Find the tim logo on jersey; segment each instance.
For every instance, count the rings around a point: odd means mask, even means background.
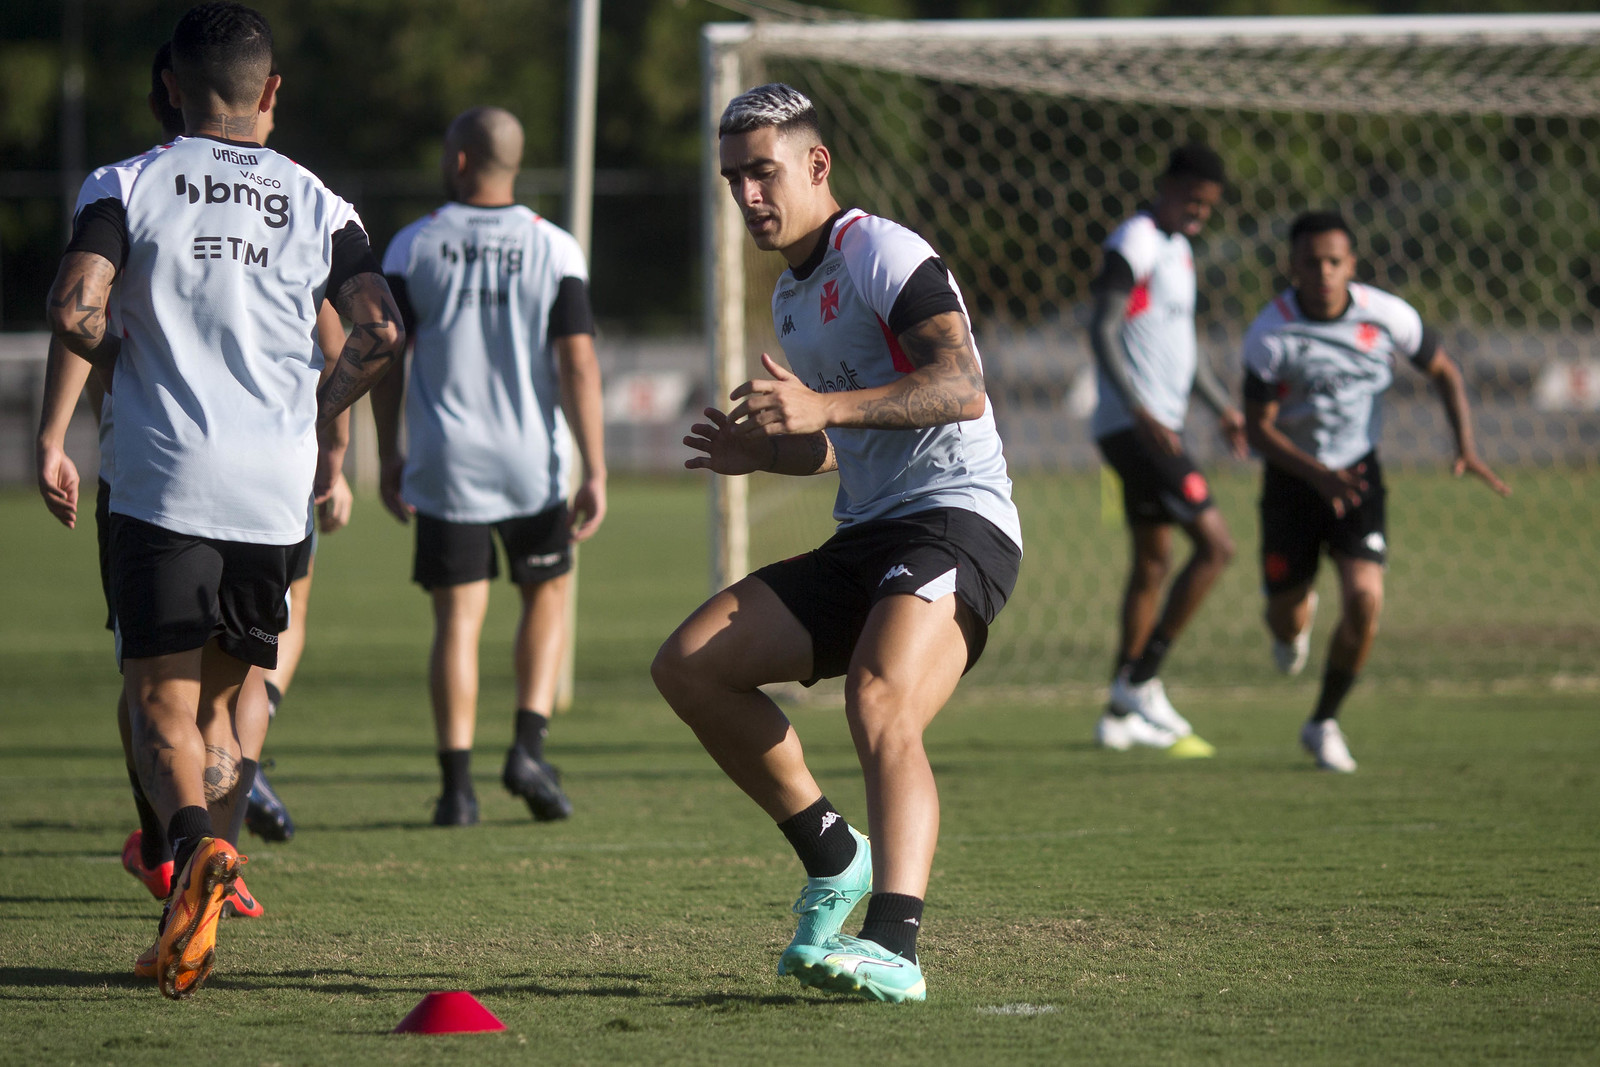
[[[204,190],[189,182],[186,175],[178,174],[175,180],[175,195],[187,198],[190,204],[200,203],[203,197],[206,205],[232,203],[244,205],[260,213],[267,227],[276,229],[285,227],[289,221],[289,201],[287,195],[276,193],[264,196],[250,184],[218,182],[208,174],[202,176]]]

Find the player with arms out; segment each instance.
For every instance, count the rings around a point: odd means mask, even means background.
[[[1213,410],[1235,455],[1246,457],[1243,418],[1199,351],[1195,327],[1196,280],[1190,239],[1199,233],[1224,192],[1225,174],[1222,158],[1205,145],[1189,144],[1172,151],[1152,205],[1121,224],[1104,243],[1104,262],[1096,284],[1090,339],[1097,366],[1098,400],[1091,427],[1101,454],[1120,477],[1133,557],[1121,609],[1119,645],[1107,709],[1095,728],[1098,744],[1117,751],[1144,744],[1187,757],[1208,757],[1215,753],[1170,702],[1158,674],[1163,658],[1233,557],[1233,539],[1203,477],[1185,450],[1181,436],[1192,389]],[[1179,526],[1194,546],[1191,556],[1171,584],[1164,607],[1160,598],[1170,570],[1172,525]]]
[[[479,640],[497,564],[493,538],[499,536],[522,601],[514,648],[517,700],[515,733],[501,772],[504,788],[525,801],[535,821],[567,819],[573,809],[543,751],[557,689],[571,589],[572,545],[597,533],[607,511],[602,398],[584,258],[576,239],[514,200],[525,140],[520,122],[504,109],[479,107],[460,114],[447,129],[442,164],[449,203],[398,232],[384,256],[384,268],[414,341],[408,379],[397,367],[373,391],[385,504],[400,522],[417,520],[413,579],[431,596],[435,623],[429,678],[443,787],[432,818],[436,826],[470,825],[479,819],[469,766],[477,710]],[[574,463],[567,428],[571,426],[583,472],[569,506]],[[406,454],[399,451],[402,395],[408,439]]]
[[[927,997],[916,944],[938,832],[940,805],[922,734],[984,649],[988,627],[1014,588],[1022,550],[1019,521],[965,306],[951,273],[921,237],[891,221],[839,207],[829,187],[831,162],[812,102],[790,86],[769,83],[731,100],[719,122],[721,171],[758,249],[780,253],[788,265],[773,293],[773,319],[792,371],[763,354],[765,374],[734,389],[730,412],[709,408],[684,442],[698,452],[685,466],[734,477],[762,470],[796,477],[838,472],[837,534],[813,552],[759,569],[702,604],[662,645],[651,670],[659,690],[730,778],[773,819],[794,848],[809,877],[794,908],[801,921],[777,968],[810,986],[895,1002]],[[790,722],[759,686],[845,675],[846,715],[864,776],[871,846],[821,793]],[[856,937],[840,933],[849,912],[870,891],[865,921]]]
[[[163,77],[189,136],[108,170],[77,220],[48,300],[52,332],[67,348],[113,374],[113,406],[123,431],[114,435],[110,568],[135,758],[143,791],[166,826],[177,871],[153,948],[157,986],[170,998],[190,996],[210,974],[223,899],[242,863],[232,843],[215,837],[208,806],[239,790],[237,701],[250,667],[274,667],[277,635],[284,629],[289,568],[310,534],[317,465],[318,435],[385,370],[405,340],[399,317],[355,211],[306,170],[258,144],[258,116],[272,108],[277,87],[270,29],[261,15],[236,3],[207,3],[185,13],[172,33],[173,69]],[[323,293],[356,325],[334,371],[319,384],[322,359],[310,338]],[[108,331],[106,311],[114,287],[120,301],[121,331]]]
[[[1433,380],[1456,440],[1455,475],[1472,474],[1504,497],[1510,490],[1477,455],[1461,371],[1415,310],[1401,298],[1354,280],[1357,264],[1352,231],[1336,212],[1310,212],[1295,219],[1290,228],[1289,289],[1274,298],[1255,319],[1244,341],[1246,427],[1250,443],[1265,462],[1260,508],[1262,565],[1267,596],[1266,620],[1279,669],[1291,675],[1303,670],[1309,651],[1313,583],[1324,546],[1338,571],[1342,612],[1332,635],[1320,693],[1311,718],[1301,730],[1301,742],[1322,769],[1349,773],[1357,768],[1336,718],[1373,645],[1384,596],[1386,490],[1376,450],[1381,396],[1392,383],[1395,357],[1402,357]]]

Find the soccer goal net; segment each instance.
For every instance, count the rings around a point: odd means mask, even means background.
[[[1284,286],[1287,225],[1300,210],[1338,207],[1355,227],[1361,279],[1402,295],[1437,329],[1466,374],[1482,453],[1515,488],[1509,501],[1451,476],[1449,428],[1424,376],[1400,366],[1386,402],[1382,451],[1389,473],[1390,577],[1383,631],[1368,674],[1423,683],[1517,679],[1593,684],[1600,641],[1600,366],[1594,344],[1600,269],[1600,16],[762,24],[708,26],[704,40],[707,136],[707,317],[718,393],[755,373],[759,352],[780,352],[767,309],[780,258],[753,250],[714,166],[714,121],[731,95],[766,80],[785,80],[812,96],[822,116],[839,201],[900,221],[923,234],[957,275],[970,308],[1028,539],[1020,584],[973,679],[988,683],[1066,687],[1102,684],[1109,672],[1128,551],[1119,498],[1088,433],[1095,388],[1083,324],[1103,239],[1146,200],[1172,146],[1201,139],[1222,153],[1232,179],[1225,200],[1196,244],[1200,344],[1225,383],[1238,387],[1240,337],[1259,309]],[[1185,440],[1208,474],[1240,553],[1169,659],[1169,678],[1249,685],[1273,678],[1260,612],[1256,463],[1228,459],[1207,410],[1194,404]],[[720,582],[818,543],[827,533],[835,480],[758,477],[719,481],[714,491],[714,578]],[[1321,661],[1337,595],[1326,565],[1312,672]],[[1177,535],[1174,568],[1188,550]]]

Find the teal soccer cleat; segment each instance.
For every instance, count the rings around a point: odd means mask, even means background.
[[[853,909],[871,890],[872,866],[870,841],[850,826],[850,832],[857,845],[856,854],[844,871],[837,875],[825,878],[809,878],[792,910],[800,919],[795,935],[779,959],[778,972],[780,976],[790,974],[799,949],[810,947],[820,947],[837,935]]]
[[[894,953],[873,941],[841,935],[820,946],[808,946],[790,950],[795,954],[789,970],[803,985],[834,992],[852,994],[876,1001],[894,1003],[926,1001],[926,985],[918,963]]]

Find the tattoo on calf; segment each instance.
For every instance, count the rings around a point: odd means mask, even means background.
[[[225,798],[237,784],[239,779],[239,769],[238,762],[228,750],[220,746],[206,745],[206,766],[204,772],[204,793],[207,803],[215,803]]]

